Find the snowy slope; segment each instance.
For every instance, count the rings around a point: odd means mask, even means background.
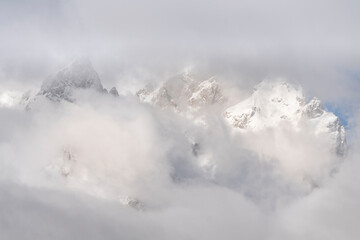
[[[27,96],[27,100],[26,109],[29,110],[36,106],[43,106],[52,102],[59,102],[63,101],[72,102],[76,100],[75,92],[78,90],[86,90],[93,91],[98,93],[107,94],[117,97],[119,96],[117,89],[113,86],[109,92],[104,88],[98,74],[93,67],[89,59],[85,57],[81,57],[76,59],[58,72],[53,76],[44,81],[38,93],[34,96]]]
[[[51,100],[56,101],[62,100],[73,101],[72,94],[72,89],[92,89],[100,92],[104,91],[104,89],[97,73],[94,69],[89,59],[85,58],[79,58],[66,67],[61,70],[53,77],[45,81],[42,85],[40,90],[39,95],[44,95]]]
[[[172,109],[178,112],[196,111],[204,107],[216,104],[220,104],[226,101],[226,99],[223,95],[221,87],[215,77],[213,77],[206,79],[198,79],[193,75],[186,72],[173,77],[156,87],[150,85],[138,91],[137,95],[142,101],[150,103],[164,109]]]
[[[298,86],[292,85],[283,80],[265,80],[256,86],[253,93],[250,97],[239,103],[226,109],[225,114],[226,121],[236,128],[243,131],[250,131],[254,132],[263,130],[267,128],[273,128],[283,124],[288,124],[295,130],[299,131],[306,126],[309,130],[315,134],[329,134],[329,138],[334,142],[336,150],[339,155],[344,155],[346,146],[345,131],[337,116],[330,112],[324,111],[320,99],[314,98],[307,103],[301,88]]]
[[[58,101],[62,100],[73,101],[72,94],[72,89],[92,89],[100,92],[105,91],[101,83],[99,76],[93,67],[89,59],[85,58],[79,58],[66,67],[61,70],[53,77],[43,82],[40,91],[37,95],[43,95],[53,101]]]

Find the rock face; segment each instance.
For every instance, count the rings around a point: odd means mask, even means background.
[[[119,94],[116,88],[114,87],[110,89],[109,94],[113,95],[114,97],[118,97],[119,95]]]
[[[127,196],[123,197],[122,197],[119,199],[122,204],[130,207],[138,211],[145,211],[145,207],[144,203],[139,200],[138,199]]]
[[[72,63],[65,67],[52,77],[51,77],[44,81],[39,92],[35,96],[31,97],[29,96],[23,101],[25,105],[25,110],[30,110],[38,105],[43,106],[44,103],[48,103],[49,101],[54,102],[59,102],[63,101],[72,102],[76,101],[74,92],[78,90],[88,90],[97,92],[105,95],[109,94],[118,98],[119,94],[116,88],[114,87],[108,92],[106,88],[104,88],[98,75],[88,58],[83,57],[75,60]]]
[[[61,174],[62,176],[67,177],[71,174],[74,163],[75,165],[76,159],[76,158],[72,151],[72,149],[68,147],[67,147],[63,149],[63,156],[62,158],[63,162],[60,168]]]
[[[300,87],[292,85],[282,80],[275,81],[265,80],[255,87],[253,94],[248,98],[241,102],[231,107],[227,108],[224,114],[226,120],[234,127],[243,131],[259,131],[269,127],[276,127],[283,123],[287,123],[296,130],[305,124],[310,127],[308,129],[316,134],[327,133],[334,143],[337,154],[341,155],[345,154],[346,146],[345,130],[338,118],[332,113],[324,110],[320,100],[316,98],[307,103]]]
[[[223,95],[220,87],[218,83],[214,77],[210,78],[210,79],[200,82],[200,84],[196,87],[194,92],[192,92],[191,97],[187,100],[191,107],[192,106],[212,105],[218,103],[222,103],[226,100]]]
[[[42,84],[41,89],[38,95],[44,95],[49,99],[53,101],[57,101],[64,100],[72,102],[74,100],[72,95],[73,89],[92,89],[103,93],[104,89],[97,73],[94,69],[89,59],[85,58],[79,58],[72,63],[68,66],[59,71],[55,76],[47,80]]]
[[[198,80],[192,74],[184,73],[170,79],[156,87],[149,85],[137,92],[137,95],[142,101],[150,103],[164,109],[172,109],[178,112],[189,111],[195,111],[207,106],[222,103],[226,101],[219,84],[215,78],[213,77],[203,80]]]

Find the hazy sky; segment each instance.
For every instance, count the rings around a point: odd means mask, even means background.
[[[220,73],[236,71],[258,77],[268,74],[288,74],[303,81],[321,82],[330,81],[330,86],[339,89],[340,81],[334,74],[354,76],[358,74],[360,34],[358,30],[360,19],[358,12],[360,5],[358,1],[280,1],[202,1],[198,0],[172,1],[159,0],[150,2],[142,0],[128,1],[105,0],[100,2],[89,0],[61,0],[57,1],[35,0],[31,1],[21,0],[12,1],[1,0],[0,32],[1,36],[0,45],[2,54],[0,60],[4,80],[10,78],[15,80],[41,82],[41,78],[51,73],[68,58],[81,54],[90,55],[99,72],[104,76],[103,81],[122,81],[117,77],[136,66],[165,69],[180,69],[189,64],[211,65],[213,72]],[[326,75],[329,70],[336,72]]]

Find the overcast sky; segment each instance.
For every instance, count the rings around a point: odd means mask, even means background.
[[[16,85],[14,81],[27,85],[35,84],[39,85],[45,77],[52,74],[70,58],[79,55],[89,55],[105,83],[116,83],[120,86],[127,80],[126,76],[144,68],[151,73],[178,71],[190,64],[205,66],[210,73],[223,75],[235,74],[235,81],[242,81],[241,76],[259,81],[267,75],[284,75],[304,83],[307,88],[326,100],[342,100],[349,97],[356,97],[359,88],[358,81],[354,81],[359,75],[360,34],[358,30],[360,25],[359,2],[354,0],[340,1],[333,0],[299,1],[245,1],[204,1],[200,0],[170,1],[160,0],[148,2],[143,0],[127,1],[104,0],[100,2],[89,0],[61,0],[57,1],[35,0],[31,1],[21,0],[2,0],[0,4],[0,50],[1,82],[12,81],[11,85]],[[324,85],[328,86],[325,92]]]

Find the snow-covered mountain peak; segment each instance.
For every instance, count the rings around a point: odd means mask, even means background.
[[[303,112],[307,117],[312,118],[316,118],[321,116],[324,112],[321,101],[318,98],[314,97],[305,107]]]
[[[237,104],[226,109],[224,115],[227,122],[237,129],[244,131],[250,131],[254,132],[263,130],[267,128],[277,128],[284,124],[291,127],[295,131],[300,131],[305,128],[309,133],[320,134],[329,134],[329,138],[333,142],[334,148],[339,155],[343,155],[345,151],[346,147],[345,129],[341,124],[338,118],[332,112],[328,112],[323,109],[321,101],[315,97],[307,103],[301,88],[299,86],[293,85],[282,80],[265,80],[256,86],[252,95],[248,98]]]
[[[275,80],[273,81],[268,79],[262,82],[255,87],[252,95],[247,99],[227,109],[225,113],[226,118],[236,127],[243,129],[261,129],[268,126],[276,126],[280,122],[285,120],[290,121],[296,121],[301,115],[300,113],[305,104],[305,98],[300,87],[295,85],[292,85],[283,80]]]
[[[70,64],[63,68],[53,76],[44,81],[39,92],[38,92],[36,96],[30,97],[30,96],[26,99],[27,101],[26,109],[29,110],[36,106],[43,106],[43,104],[47,104],[49,99],[52,102],[60,102],[64,100],[70,102],[74,102],[76,99],[76,91],[81,90],[88,90],[104,94],[104,95],[109,94],[116,97],[120,95],[115,87],[114,87],[108,92],[103,86],[100,79],[91,62],[88,58],[82,57],[74,60]]]
[[[72,91],[75,89],[91,89],[102,92],[104,88],[97,73],[93,67],[89,59],[83,57],[75,60],[72,63],[61,70],[54,76],[45,81],[42,85],[40,90],[39,95],[43,95],[54,101],[58,101],[62,99],[69,101],[73,101],[72,96]]]
[[[211,77],[211,78],[201,82],[198,86],[195,92],[192,92],[191,96],[188,101],[191,106],[207,105],[211,105],[216,103],[220,103],[226,101],[225,97],[223,96],[221,87],[220,86],[215,77]]]
[[[282,113],[295,111],[305,103],[305,99],[300,86],[292,85],[283,80],[277,80],[273,81],[269,80],[266,80],[255,86],[254,91],[252,98],[255,106],[259,108],[264,110],[268,110],[281,111]],[[272,112],[267,112],[267,114],[275,114]],[[273,109],[269,109],[270,106]]]
[[[181,74],[177,75],[162,83],[156,87],[149,85],[137,92],[137,95],[142,101],[150,103],[164,109],[173,109],[177,112],[192,111],[196,111],[205,106],[208,106],[225,102],[226,98],[224,97],[219,83],[214,76],[206,79],[198,78],[189,72],[184,72]]]

